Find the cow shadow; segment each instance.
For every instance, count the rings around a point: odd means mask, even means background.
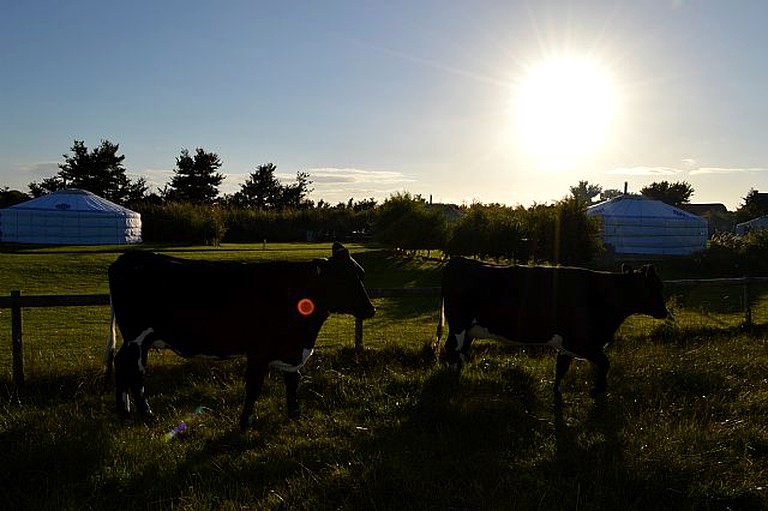
[[[383,509],[432,508],[439,509],[458,508],[484,487],[491,487],[499,474],[510,471],[507,456],[524,457],[526,452],[536,448],[536,417],[530,412],[538,406],[534,381],[526,372],[512,368],[505,371],[503,388],[497,381],[480,377],[467,378],[451,369],[436,368],[425,380],[414,405],[406,411],[398,425],[381,431],[355,448],[375,460],[375,468],[363,473],[365,490],[351,497],[338,496],[347,500],[349,509],[366,507],[367,502],[375,502]],[[423,487],[441,488],[439,494],[424,494]],[[392,492],[393,481],[399,490]]]

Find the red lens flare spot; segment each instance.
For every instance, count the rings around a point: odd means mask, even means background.
[[[299,301],[297,305],[297,309],[300,314],[304,316],[309,316],[314,312],[315,308],[315,304],[310,298],[304,298]]]

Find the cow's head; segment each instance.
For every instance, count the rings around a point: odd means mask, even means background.
[[[360,319],[366,319],[372,317],[375,313],[375,308],[371,302],[363,283],[365,271],[351,256],[347,248],[337,241],[332,248],[332,256],[327,259],[322,259],[317,261],[319,272],[327,307],[330,312],[351,314]]]
[[[657,273],[653,265],[644,265],[634,271],[626,263],[622,267],[622,273],[627,274],[631,274],[634,284],[630,291],[632,295],[631,299],[637,310],[640,313],[649,315],[657,319],[662,319],[667,318],[668,314],[663,293],[663,284]]]

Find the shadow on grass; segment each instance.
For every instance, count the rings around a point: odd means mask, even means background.
[[[0,500],[14,508],[221,508],[232,507],[318,509],[647,509],[761,509],[761,500],[753,494],[692,498],[697,466],[682,472],[660,460],[628,460],[636,405],[627,404],[623,386],[617,385],[616,395],[596,401],[569,392],[561,403],[552,401],[529,371],[501,363],[498,370],[458,375],[411,349],[396,347],[359,352],[350,348],[311,359],[310,381],[300,387],[300,400],[307,413],[299,423],[290,423],[280,408],[262,409],[255,431],[242,435],[235,430],[236,415],[217,418],[210,431],[197,430],[168,444],[150,436],[163,428],[148,429],[134,423],[125,424],[106,411],[88,374],[74,375],[32,383],[27,398],[39,408],[14,424],[0,415],[4,425],[0,432]],[[239,408],[241,395],[231,390],[242,385],[242,361],[180,364],[153,368],[147,388],[166,409],[189,409],[205,401],[208,383],[224,387],[229,413]],[[721,390],[722,381],[688,375],[662,383],[673,387],[689,381],[690,389],[681,389],[682,394]],[[371,395],[370,399],[412,397],[397,408],[385,402],[360,404],[363,385],[379,386],[394,396]],[[369,410],[386,420],[365,422],[362,431],[349,426]],[[657,394],[658,381],[638,388],[645,402]],[[489,342],[485,355],[503,357],[507,351]],[[282,379],[272,378],[266,391],[282,393]],[[309,417],[315,417],[322,429],[316,432]]]

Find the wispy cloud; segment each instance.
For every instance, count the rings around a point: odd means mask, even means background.
[[[372,198],[383,199],[396,192],[401,191],[417,180],[400,172],[394,171],[372,170],[349,168],[314,168],[308,170],[314,191],[311,195],[313,199],[318,200],[322,199],[328,202],[344,201],[350,198],[359,199]]]
[[[50,161],[45,161],[41,162],[38,162],[16,166],[15,171],[16,176],[27,183],[34,181],[39,181],[43,179],[55,176],[60,170],[58,166],[58,162]]]
[[[669,167],[650,167],[638,166],[640,167],[618,168],[609,170],[606,174],[619,175],[646,176],[665,176],[676,175],[682,173],[682,170]]]
[[[383,199],[396,192],[402,191],[417,180],[400,172],[395,171],[371,170],[348,168],[322,167],[324,168],[310,168],[301,170],[309,173],[312,191],[310,198],[316,201],[322,200],[332,203],[345,201],[351,198],[358,200],[370,198]],[[233,193],[239,190],[241,185],[248,177],[249,173],[228,173],[226,179],[221,188],[223,193]],[[293,183],[296,177],[296,172],[276,172],[275,176],[284,184]]]
[[[643,166],[623,168],[618,168],[607,171],[608,174],[619,175],[648,176],[672,176],[681,174],[686,175],[704,175],[723,174],[727,175],[744,174],[750,173],[754,174],[768,172],[768,167],[698,167],[695,159],[684,159],[681,163],[681,168],[665,167],[649,167]]]
[[[349,168],[315,168],[308,171],[313,181],[329,184],[362,183],[391,184],[395,184],[415,182],[415,179],[406,176],[400,172],[390,171],[368,170]]]
[[[170,182],[173,175],[173,169],[160,169],[146,168],[140,173],[127,172],[127,175],[130,179],[135,180],[143,177],[146,181],[150,189],[150,192],[155,192],[154,188],[161,189]]]
[[[756,173],[768,172],[768,168],[755,167],[749,168],[738,168],[716,167],[702,167],[690,171],[690,175],[713,174],[733,174]]]

